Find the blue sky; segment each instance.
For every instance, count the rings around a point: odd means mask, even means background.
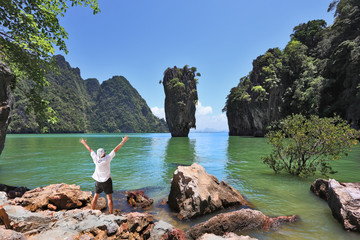
[[[252,68],[252,61],[258,56],[265,53],[269,48],[278,47],[283,50],[289,40],[293,29],[296,25],[315,19],[323,19],[330,25],[333,21],[333,13],[328,13],[327,8],[332,0],[255,0],[249,1],[231,0],[99,0],[100,14],[93,15],[91,9],[82,7],[70,8],[64,17],[59,20],[69,34],[69,38],[66,42],[69,52],[65,57],[72,67],[80,67],[82,79],[96,78],[101,82],[115,75],[121,75],[127,78],[145,100],[156,115],[163,116],[164,101],[165,97],[163,86],[159,84],[167,67],[195,66],[202,75],[197,86],[200,105],[197,108],[197,130],[213,129],[218,130],[227,130],[227,118],[221,111],[231,88],[237,85],[240,78],[248,74]]]

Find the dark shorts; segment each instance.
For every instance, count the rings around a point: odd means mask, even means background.
[[[111,194],[113,193],[113,189],[112,180],[110,177],[106,182],[100,182],[96,181],[95,186],[95,193],[101,194],[104,190],[105,194]]]

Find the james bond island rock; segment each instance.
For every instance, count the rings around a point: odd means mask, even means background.
[[[168,199],[168,203],[171,209],[178,212],[177,218],[181,219],[189,219],[233,206],[244,206],[249,204],[241,194],[234,188],[223,181],[219,182],[216,177],[207,173],[203,167],[195,163],[190,166],[179,166],[174,173],[171,183],[171,190]]]
[[[311,191],[312,191],[318,196],[326,200],[331,210],[333,215],[344,227],[344,229],[354,231],[360,231],[360,182],[350,183],[340,183],[333,179],[326,180],[324,179],[318,179],[314,181],[311,187]]]
[[[26,209],[33,212],[35,211],[48,209],[53,210],[71,209],[80,208],[87,206],[91,202],[92,198],[92,192],[85,192],[80,190],[80,186],[72,185],[62,183],[60,184],[55,184],[44,187],[39,187],[32,190],[26,192],[22,197],[13,199],[9,201],[11,204],[23,206]]]
[[[14,84],[15,80],[15,76],[12,74],[10,70],[4,63],[0,62],[0,154],[1,154],[4,148],[5,141],[6,135],[10,121],[11,112],[13,107],[14,99],[13,94],[11,89],[11,85]]]
[[[186,233],[188,239],[197,239],[201,236],[207,233],[216,235],[221,236],[229,232],[238,232],[238,233],[251,231],[254,230],[263,230],[267,231],[271,229],[277,229],[281,224],[289,222],[290,223],[294,222],[298,219],[295,215],[287,217],[285,216],[275,218],[271,218],[265,215],[259,211],[250,209],[242,209],[237,211],[226,213],[219,214],[211,218],[207,221],[203,223],[198,224],[189,229]]]
[[[227,113],[229,129],[229,135],[236,135],[263,136],[268,126],[272,121],[281,119],[293,114],[301,114],[305,116],[316,115],[323,117],[331,117],[335,114],[348,121],[351,126],[356,129],[360,129],[360,113],[359,109],[360,99],[358,90],[360,85],[360,32],[358,27],[360,23],[360,2],[354,0],[348,1],[333,1],[329,9],[336,12],[334,23],[329,25],[323,20],[312,20],[294,27],[291,39],[283,50],[276,48],[271,48],[253,61],[253,67],[249,74],[241,79],[238,85],[231,89],[224,109]]]
[[[340,183],[333,179],[329,179],[329,194],[328,203],[334,217],[343,225],[346,230],[356,231],[360,232],[360,182],[354,183]]]
[[[196,121],[195,117],[196,105],[198,98],[196,85],[198,80],[195,77],[200,75],[195,67],[188,68],[186,64],[182,69],[175,66],[174,68],[167,68],[164,74],[163,83],[165,94],[165,108],[166,122],[173,137],[187,137],[189,132],[190,128],[196,128]]]
[[[134,191],[128,191],[126,192],[127,198],[128,203],[134,208],[147,208],[151,207],[154,201],[153,199],[149,199],[147,195],[144,195],[144,191],[140,190],[136,190]]]

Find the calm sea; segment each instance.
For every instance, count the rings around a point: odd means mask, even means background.
[[[190,165],[195,162],[203,166],[207,172],[228,183],[239,190],[257,209],[270,216],[289,215],[297,214],[301,219],[296,223],[282,226],[279,230],[266,232],[249,232],[245,234],[261,239],[360,239],[360,234],[346,232],[338,222],[334,219],[326,202],[313,195],[309,190],[312,182],[319,176],[315,176],[303,179],[285,174],[276,175],[263,163],[260,158],[270,152],[270,147],[264,138],[240,137],[229,137],[227,133],[190,133],[189,138],[171,138],[170,134],[129,134],[129,140],[119,151],[112,162],[112,175],[115,193],[115,207],[123,208],[122,191],[136,189],[144,189],[146,194],[155,200],[155,207],[149,210],[158,219],[162,219],[186,230],[191,225],[207,218],[199,219],[189,222],[177,222],[173,216],[166,207],[158,207],[158,202],[167,197],[169,193],[171,178],[178,165]],[[80,185],[82,190],[89,191],[94,190],[94,182],[91,178],[94,168],[89,152],[79,142],[80,137],[86,138],[89,145],[95,150],[101,147],[110,152],[121,140],[122,134],[47,134],[45,135],[8,135],[5,148],[0,158],[0,183],[11,185],[33,188],[61,182]],[[331,177],[343,182],[351,182],[360,181],[360,147],[356,146],[349,155],[331,165],[339,172]]]

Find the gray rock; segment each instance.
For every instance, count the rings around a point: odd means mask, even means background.
[[[22,234],[18,232],[0,227],[0,239],[3,240],[26,240],[26,237]]]
[[[161,220],[160,221],[155,223],[150,235],[150,240],[155,240],[162,239],[163,236],[173,229],[174,229],[174,226],[168,223]]]
[[[214,234],[207,234],[207,233],[205,234],[196,240],[199,240],[233,240],[256,240],[256,238],[252,238],[248,236],[246,236],[240,235],[242,236],[237,235],[234,233],[229,233],[225,235],[221,236],[218,236]]]
[[[329,193],[328,203],[334,217],[343,225],[346,230],[356,231],[360,231],[360,183],[340,183],[333,179],[329,179]]]
[[[250,205],[241,194],[234,188],[222,181],[220,183],[216,177],[207,173],[203,167],[195,163],[190,166],[179,166],[174,173],[171,183],[171,188],[168,200],[169,206],[178,213],[177,217],[180,219],[187,219],[192,218],[209,213],[232,206],[239,206]]]

